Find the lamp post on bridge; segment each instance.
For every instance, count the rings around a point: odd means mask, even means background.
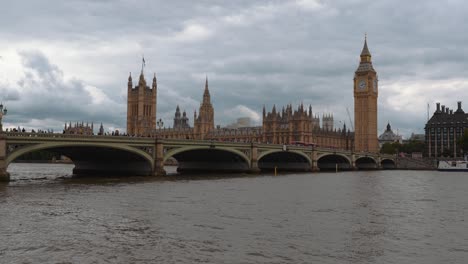
[[[0,132],[4,131],[3,130],[3,125],[2,120],[4,115],[7,115],[7,111],[6,107],[4,108],[3,104],[0,104]]]
[[[156,122],[158,123],[156,123],[159,129],[161,129],[163,127],[164,123],[161,118]]]
[[[160,118],[161,119],[157,120],[156,124],[158,127],[159,131],[157,131],[157,137],[159,136],[161,128],[164,126],[164,123],[162,119]]]

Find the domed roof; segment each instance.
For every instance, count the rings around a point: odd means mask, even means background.
[[[400,139],[400,136],[394,133],[391,128],[390,124],[388,122],[386,131],[379,136],[379,141],[396,141]]]

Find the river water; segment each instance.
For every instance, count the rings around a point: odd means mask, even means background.
[[[9,168],[13,181],[7,184],[0,184],[0,263],[425,263],[468,263],[468,173],[444,173],[428,171],[381,171],[357,172],[282,174],[275,176],[268,174],[258,175],[174,176],[163,179],[139,177],[122,178],[70,177],[72,165],[31,164],[12,164]]]

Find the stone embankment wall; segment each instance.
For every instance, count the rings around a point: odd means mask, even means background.
[[[397,164],[397,169],[419,170],[433,170],[437,169],[436,163],[431,159],[416,159],[404,157],[398,157]]]

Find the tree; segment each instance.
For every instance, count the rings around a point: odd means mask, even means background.
[[[385,154],[396,154],[397,152],[398,146],[396,144],[400,145],[397,143],[390,143],[386,142],[388,143],[384,143],[381,148],[380,153]]]

